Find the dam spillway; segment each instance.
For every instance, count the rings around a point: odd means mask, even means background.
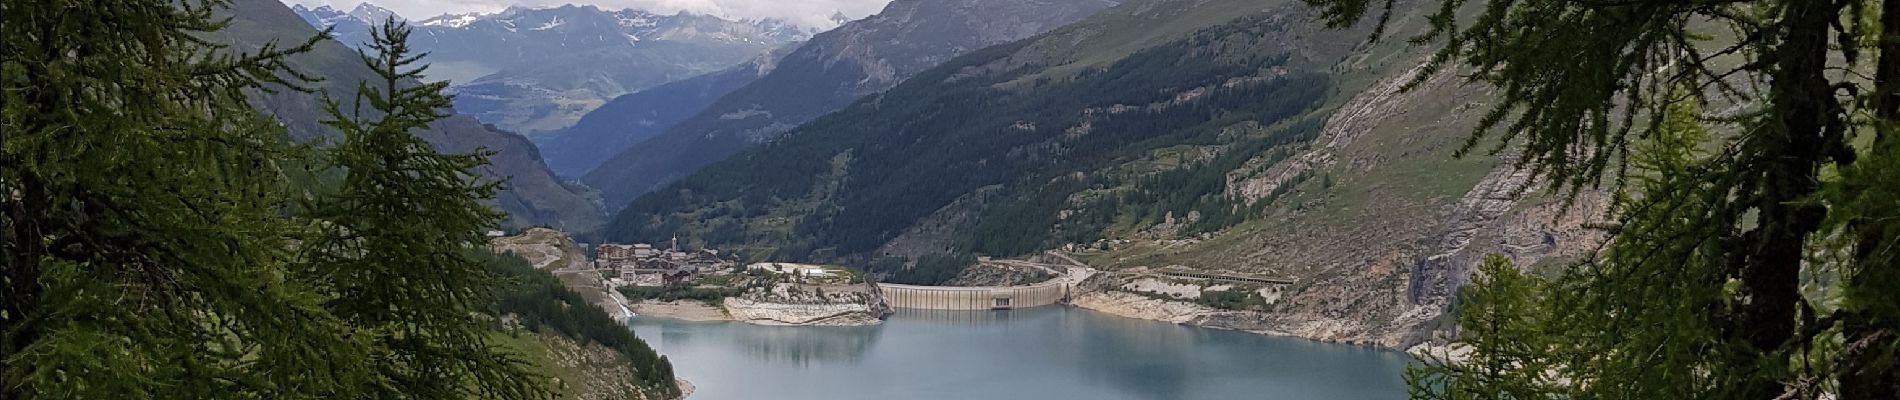
[[[1062,279],[1058,279],[1033,285],[1001,287],[973,287],[927,286],[892,284],[878,284],[877,288],[886,303],[893,308],[932,310],[991,310],[1035,307],[1056,304],[1066,300],[1070,293],[1070,283]]]

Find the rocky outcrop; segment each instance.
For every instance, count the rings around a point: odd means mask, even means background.
[[[1324,130],[1309,150],[1291,160],[1274,164],[1249,162],[1255,168],[1245,168],[1238,172],[1250,172],[1265,167],[1257,173],[1240,173],[1230,174],[1228,185],[1229,193],[1235,193],[1250,202],[1265,198],[1285,186],[1294,184],[1315,172],[1332,167],[1337,161],[1341,152],[1361,137],[1373,131],[1379,122],[1404,111],[1412,97],[1403,95],[1404,85],[1417,81],[1423,68],[1415,67],[1397,76],[1389,78],[1356,95],[1328,117]],[[1454,82],[1454,74],[1435,74],[1419,82],[1420,88],[1439,88]]]
[[[736,297],[725,298],[722,303],[728,315],[736,321],[760,325],[844,326],[878,325],[891,311],[877,293],[866,284],[846,285],[808,285],[780,282],[765,288],[757,288]]]
[[[1222,311],[1190,302],[1167,300],[1116,290],[1102,290],[1077,294],[1071,300],[1071,305],[1082,308],[1128,318],[1160,321],[1181,324],[1191,324],[1195,321],[1211,315],[1222,313]]]
[[[1256,307],[1241,309],[1222,309],[1196,302],[1205,292],[1242,291],[1257,295],[1269,305],[1278,300],[1283,289],[1277,285],[1239,285],[1222,282],[1195,282],[1189,279],[1177,279],[1144,273],[1138,272],[1122,272],[1096,275],[1077,285],[1069,303],[1073,306],[1123,317],[1159,321],[1179,324],[1283,336],[1297,336],[1324,340],[1318,335],[1310,336],[1284,330],[1271,313]]]
[[[839,326],[856,326],[875,325],[882,322],[880,315],[871,305],[856,303],[808,304],[771,303],[748,300],[741,298],[731,298],[726,300],[725,307],[734,320],[751,324],[764,325]]]

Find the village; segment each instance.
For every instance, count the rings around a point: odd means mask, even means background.
[[[727,320],[766,325],[870,325],[878,323],[888,311],[861,274],[843,267],[793,263],[765,262],[741,264],[739,256],[712,249],[686,249],[675,238],[664,245],[607,243],[594,247],[592,264],[608,290],[622,296],[633,313],[669,318],[704,321]]]
[[[847,284],[854,280],[854,274],[841,268],[807,264],[764,262],[748,264],[739,269],[737,259],[714,249],[686,250],[674,239],[663,248],[647,243],[626,244],[610,243],[598,245],[595,249],[593,264],[596,270],[601,271],[608,285],[613,288],[628,287],[687,287],[708,284],[713,286],[732,287],[734,275],[770,276],[785,281],[809,284]]]

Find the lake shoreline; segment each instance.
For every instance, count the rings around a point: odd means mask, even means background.
[[[876,328],[791,327],[684,321],[660,317],[637,318],[628,325],[674,363],[678,373],[698,387],[693,400],[772,398],[795,400],[842,398],[900,398],[924,400],[983,398],[1086,398],[1110,400],[1246,398],[1269,390],[1283,398],[1403,398],[1405,388],[1399,374],[1412,357],[1383,350],[1121,317],[1082,308],[1038,307],[998,312],[902,310]],[[858,383],[868,378],[891,384],[868,388]]]
[[[1127,293],[1090,292],[1078,295],[1073,301],[1046,307],[1072,308],[1116,318],[1160,322],[1189,327],[1238,332],[1269,337],[1291,338],[1315,343],[1356,347],[1412,354],[1419,354],[1419,345],[1412,349],[1400,349],[1369,342],[1346,342],[1326,340],[1272,329],[1256,329],[1205,323],[1223,316],[1245,315],[1259,317],[1261,313],[1253,312],[1220,310],[1189,302],[1168,301]],[[635,316],[684,322],[707,323],[727,322],[769,327],[852,326],[873,326],[879,324],[860,321],[844,323],[793,323],[735,318],[727,307],[711,305],[691,300],[668,302],[644,300],[629,304]],[[991,311],[972,311],[982,313]]]
[[[694,322],[710,322],[733,321],[732,317],[727,313],[723,307],[714,306],[693,300],[684,300],[669,302],[650,300],[642,300],[629,304],[634,315]]]

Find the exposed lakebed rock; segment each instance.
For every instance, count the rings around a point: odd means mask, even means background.
[[[810,285],[780,282],[767,287],[756,288],[736,297],[724,298],[723,305],[733,320],[752,324],[767,325],[863,326],[879,324],[891,310],[868,284],[833,285]]]

